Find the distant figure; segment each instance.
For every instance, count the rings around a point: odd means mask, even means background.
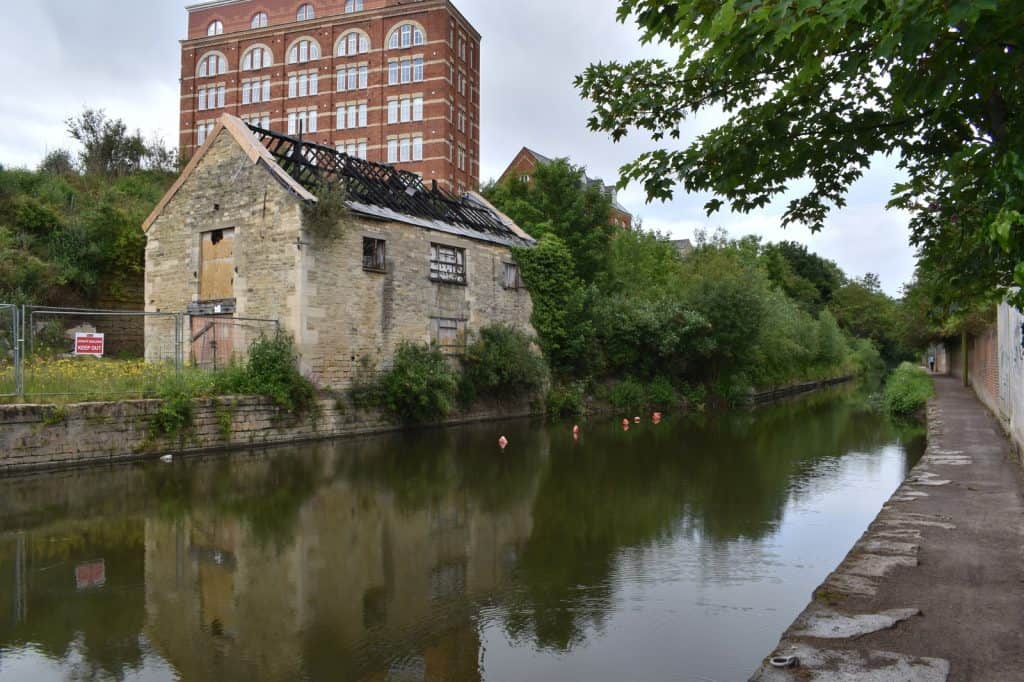
[[[580,436],[581,432],[579,425],[575,425],[573,428],[572,432],[574,439],[578,440]]]
[[[502,451],[506,449],[509,444],[509,442],[505,436],[501,436],[499,439],[498,443]]]
[[[652,416],[652,423],[656,425],[660,425],[662,418],[662,413],[658,412],[655,412]]]
[[[935,374],[936,368],[936,360],[934,355],[933,354],[929,356],[929,367],[931,372]]]
[[[622,423],[623,427],[625,427],[628,429],[630,422],[628,419],[623,419]]]

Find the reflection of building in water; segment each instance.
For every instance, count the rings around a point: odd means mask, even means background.
[[[185,679],[294,679],[302,675],[315,679],[405,680],[478,678],[479,640],[473,617],[475,600],[487,598],[506,587],[518,553],[532,531],[531,512],[536,489],[500,511],[487,511],[465,491],[451,491],[413,511],[397,502],[394,494],[375,484],[340,481],[320,489],[300,510],[292,540],[286,547],[254,536],[247,523],[202,510],[181,521],[150,519],[146,526],[146,635]]]

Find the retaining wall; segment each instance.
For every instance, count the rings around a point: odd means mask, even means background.
[[[194,408],[193,428],[181,435],[153,436],[152,424],[163,402],[156,400],[127,401],[115,403],[86,403],[60,407],[36,405],[0,405],[0,473],[49,468],[57,468],[152,457],[168,454],[192,454],[206,451],[239,449],[397,430],[402,427],[378,412],[360,410],[333,400],[321,400],[316,418],[308,415],[298,419],[280,411],[268,399],[248,397],[226,398],[197,401]],[[533,410],[526,404],[491,406],[456,414],[439,425],[531,416]]]

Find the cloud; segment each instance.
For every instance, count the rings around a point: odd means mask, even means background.
[[[5,5],[1,36],[0,68],[5,74],[5,87],[0,94],[0,163],[34,167],[48,150],[71,146],[63,121],[87,106],[101,109],[148,134],[157,133],[173,145],[178,134],[180,40],[186,32],[186,0],[36,0]],[[618,178],[618,168],[655,145],[642,136],[632,136],[618,145],[586,128],[589,107],[573,87],[573,79],[592,62],[673,55],[661,46],[641,46],[636,26],[616,22],[616,0],[518,0],[513,7],[493,0],[455,0],[459,8],[482,34],[482,180],[497,177],[523,145],[551,156],[568,156],[611,184]],[[907,215],[883,210],[892,184],[898,177],[892,163],[884,159],[853,189],[847,209],[834,213],[824,233],[812,236],[805,228],[779,229],[780,205],[744,217],[723,213],[706,219],[702,207],[707,197],[680,194],[671,203],[647,205],[641,187],[632,186],[622,193],[621,202],[644,219],[645,226],[687,238],[696,227],[723,227],[736,237],[751,232],[772,240],[793,239],[838,262],[850,275],[878,272],[888,292],[895,294],[912,275],[914,259],[907,242]],[[684,131],[691,137],[721,118],[714,111],[689,124]]]

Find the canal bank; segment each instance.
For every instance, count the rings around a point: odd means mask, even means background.
[[[800,664],[790,669],[774,668],[767,659],[752,680],[1017,680],[1024,665],[1024,632],[1019,627],[1024,605],[1024,500],[1021,469],[999,425],[968,389],[945,377],[936,379],[937,396],[928,407],[928,451],[836,571],[814,593],[812,602],[784,634],[772,657],[796,657]]]

